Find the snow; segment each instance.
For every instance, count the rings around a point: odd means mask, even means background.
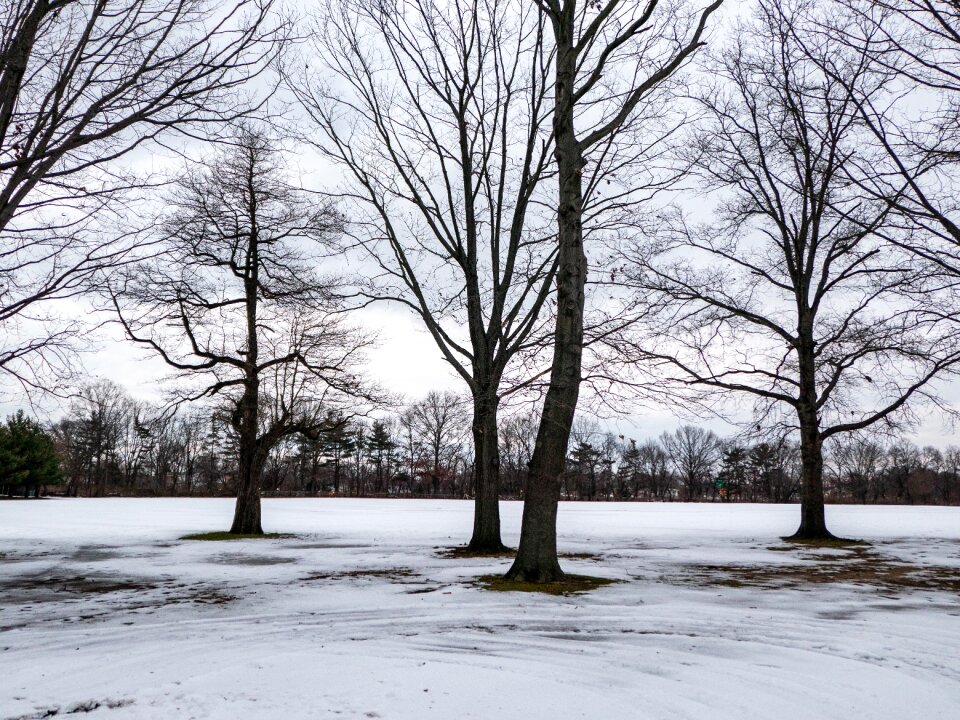
[[[92,718],[193,718],[235,720],[322,718],[557,720],[572,718],[839,719],[956,720],[960,715],[960,599],[954,589],[889,586],[860,581],[740,584],[723,582],[731,568],[810,568],[850,551],[815,551],[785,547],[778,538],[796,529],[797,506],[565,503],[560,510],[561,551],[597,555],[563,560],[565,569],[624,581],[586,594],[570,596],[492,592],[473,585],[474,577],[507,569],[508,559],[449,559],[436,551],[466,541],[473,511],[470,502],[413,500],[277,499],[264,501],[265,530],[296,535],[285,539],[206,542],[177,540],[186,533],[226,529],[233,503],[223,499],[58,499],[0,502],[0,719],[45,717],[73,712]],[[836,533],[872,542],[866,562],[897,568],[908,562],[943,580],[960,581],[960,508],[832,506],[827,519]],[[502,503],[505,542],[517,544],[521,504]]]

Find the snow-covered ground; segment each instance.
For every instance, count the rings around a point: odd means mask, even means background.
[[[82,499],[0,502],[0,720],[90,712],[83,717],[251,720],[317,718],[552,720],[583,718],[745,720],[960,719],[960,508],[830,507],[827,515],[834,532],[870,541],[869,549],[807,550],[784,546],[778,538],[795,530],[797,506],[567,503],[560,510],[561,551],[582,555],[564,559],[566,570],[624,581],[586,594],[565,597],[478,589],[472,579],[508,568],[509,559],[450,559],[437,550],[466,542],[471,524],[470,502],[315,499],[264,501],[265,530],[295,534],[286,539],[207,542],[177,540],[186,533],[226,529],[232,512],[232,501],[215,499]],[[517,544],[520,503],[503,503],[504,539]]]

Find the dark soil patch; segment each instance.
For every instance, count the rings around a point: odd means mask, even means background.
[[[295,535],[286,533],[241,534],[237,534],[226,532],[210,532],[206,533],[201,533],[189,534],[181,537],[180,540],[213,541],[248,540],[248,539],[261,540],[284,539],[295,538]]]
[[[601,555],[593,553],[581,552],[562,552],[557,554],[559,558],[571,560],[583,560],[595,562],[600,562],[604,559]]]
[[[336,543],[337,542],[314,542],[312,543],[300,543],[288,545],[289,549],[361,549],[374,547],[370,544]]]
[[[428,586],[405,591],[405,594],[425,594],[435,592],[450,587],[447,585],[437,585],[433,586]]]
[[[813,561],[793,564],[743,565],[690,565],[682,575],[666,580],[674,583],[710,587],[758,587],[782,589],[800,589],[829,584],[844,584],[873,589],[887,594],[898,595],[914,591],[928,591],[960,593],[960,568],[950,567],[906,564],[864,553],[853,556],[819,556]]]
[[[267,566],[292,563],[296,562],[296,558],[271,556],[247,555],[217,555],[209,559],[208,562],[230,565],[255,566]]]
[[[31,552],[14,554],[9,552],[0,552],[0,563],[7,564],[27,562],[31,562],[51,557],[57,553],[43,551],[45,552]]]
[[[437,548],[435,554],[439,557],[449,559],[493,558],[514,558],[517,550],[506,547],[500,550],[492,551],[478,551],[470,549],[468,546],[458,546],[449,548]]]
[[[81,547],[68,557],[77,562],[97,562],[125,557],[125,555],[117,550],[99,546],[91,546],[87,547]]]
[[[809,548],[835,548],[840,549],[863,548],[869,548],[871,544],[859,539],[832,538],[822,539],[809,539],[795,538],[790,536],[780,538],[782,541],[791,545]]]
[[[163,605],[183,603],[192,603],[212,605],[222,605],[236,600],[235,596],[223,592],[215,589],[200,589],[191,592],[182,597],[169,598]]]
[[[220,605],[237,599],[215,587],[171,582],[168,578],[158,580],[95,575],[40,574],[13,577],[0,583],[0,605],[25,607],[46,603],[74,603],[83,599],[92,611],[90,615],[80,616],[80,620],[115,614],[120,611],[151,610],[172,605],[189,604]]]
[[[574,574],[566,574],[563,580],[549,583],[536,583],[507,580],[501,575],[487,575],[476,578],[475,584],[486,590],[506,592],[517,592],[540,593],[564,596],[585,593],[609,585],[620,582],[614,579]]]
[[[397,567],[399,568],[367,569],[361,569],[349,571],[329,573],[313,573],[303,578],[304,581],[350,580],[361,580],[384,579],[396,583],[407,583],[419,581],[420,576],[409,568]]]
[[[63,708],[56,706],[46,708],[33,713],[8,718],[5,720],[39,720],[64,715],[76,715],[89,713],[101,708],[108,709],[116,709],[128,706],[135,702],[131,699],[125,699],[115,700],[110,699],[101,701],[87,701]]]
[[[41,601],[45,599],[61,599],[55,596],[70,596],[97,595],[120,592],[137,592],[155,590],[159,586],[151,581],[140,579],[121,579],[113,577],[53,575],[44,574],[13,577],[0,585],[0,598],[18,597],[33,601]]]

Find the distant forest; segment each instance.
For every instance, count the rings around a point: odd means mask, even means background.
[[[64,418],[47,428],[61,468],[62,482],[46,485],[45,492],[75,496],[235,496],[238,459],[236,438],[224,413],[201,405],[172,416],[132,398],[117,384],[101,380],[84,388]],[[265,466],[263,490],[267,496],[416,497],[465,498],[474,495],[469,401],[452,393],[435,392],[379,419],[331,417],[320,437],[292,436],[272,450]],[[563,500],[758,502],[798,502],[801,474],[799,447],[794,441],[723,438],[701,427],[687,425],[653,438],[636,439],[603,432],[594,421],[576,422],[560,487]],[[829,502],[897,504],[960,504],[960,448],[919,447],[905,439],[849,435],[827,446],[826,491]],[[499,441],[502,498],[521,499],[538,418],[535,412],[518,412],[502,420]],[[9,484],[2,492],[35,495],[39,488]]]

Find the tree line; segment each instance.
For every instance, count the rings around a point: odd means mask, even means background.
[[[356,425],[391,394],[362,372],[372,341],[352,312],[374,302],[399,306],[418,319],[465,388],[469,407],[469,486],[475,505],[471,551],[501,552],[498,497],[511,491],[508,402],[523,397],[537,404],[523,474],[524,521],[511,579],[545,583],[563,577],[556,555],[556,503],[569,495],[611,493],[630,444],[607,469],[604,442],[575,439],[580,396],[612,405],[653,397],[720,412],[747,401],[771,448],[796,447],[798,539],[830,538],[823,505],[831,494],[911,500],[945,493],[895,476],[870,466],[869,434],[908,426],[923,406],[951,411],[940,390],[958,369],[957,91],[960,14],[952,0],[755,0],[724,15],[723,0],[643,0],[325,0],[303,17],[271,0],[20,0],[4,5],[0,50],[0,367],[6,380],[30,393],[67,393],[92,326],[76,303],[172,368],[163,416],[174,427],[189,420],[172,409],[212,405],[235,445],[233,533],[261,533],[260,498],[277,458],[295,444],[315,445]],[[672,467],[670,492],[690,500],[788,492],[787,473],[764,490],[736,457],[700,474]],[[373,482],[367,458],[356,463],[357,491],[388,492],[394,454],[377,450]],[[165,460],[152,439],[155,477],[167,477],[166,465],[187,463],[185,446]],[[326,182],[310,188],[298,160],[310,156],[323,168]],[[111,461],[102,451],[89,461],[103,492]],[[407,452],[408,486],[417,488],[415,453]],[[439,488],[440,453],[426,453]],[[137,420],[125,432],[147,436],[153,431]]]
[[[71,496],[235,496],[239,485],[238,439],[229,422],[216,407],[195,408],[176,415],[165,413],[162,406],[135,400],[117,384],[102,380],[85,386],[62,419],[45,428],[19,413],[0,428],[0,468],[5,481],[0,493],[38,494],[41,490]],[[272,449],[263,468],[262,493],[279,497],[397,497],[470,498],[476,491],[470,436],[469,400],[452,393],[432,392],[419,401],[375,419],[361,418],[335,424],[315,438],[296,435]],[[785,440],[726,438],[692,424],[640,441],[600,430],[595,421],[576,421],[559,491],[563,500],[791,503],[800,496],[801,464],[798,444]],[[960,504],[960,448],[919,447],[904,438],[879,439],[853,435],[827,448],[825,491],[828,502],[868,504]],[[500,435],[501,499],[523,499],[537,416],[528,410],[507,415]],[[29,458],[13,468],[14,456]]]

